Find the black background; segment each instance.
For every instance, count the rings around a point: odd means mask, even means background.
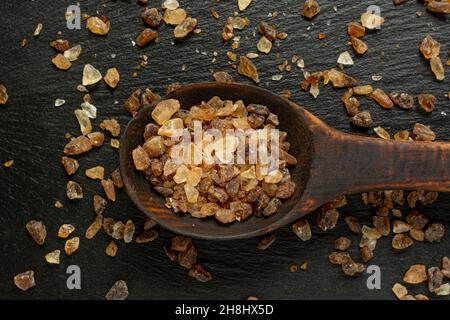
[[[172,234],[161,229],[159,240],[144,245],[120,243],[118,255],[112,259],[103,253],[109,240],[102,232],[89,242],[82,236],[94,217],[91,201],[94,194],[102,194],[100,183],[87,179],[83,170],[96,165],[104,165],[108,174],[118,166],[118,152],[109,146],[109,137],[103,147],[80,158],[80,168],[73,179],[83,186],[86,196],[81,202],[71,203],[65,199],[66,174],[59,163],[67,132],[77,135],[79,130],[73,112],[82,101],[82,95],[74,90],[80,82],[84,64],[91,63],[103,73],[110,67],[116,66],[123,77],[118,88],[112,92],[103,83],[91,93],[99,115],[93,122],[95,129],[103,119],[113,117],[119,120],[123,128],[130,119],[122,104],[135,88],[149,87],[162,95],[168,84],[175,82],[185,84],[212,80],[211,71],[225,70],[234,75],[237,81],[249,83],[229,66],[225,54],[230,44],[222,44],[221,31],[225,19],[238,9],[235,1],[180,1],[181,6],[198,20],[202,33],[179,44],[172,44],[172,28],[162,25],[159,30],[161,41],[144,49],[133,47],[131,42],[144,27],[139,15],[141,8],[133,1],[80,1],[82,11],[91,15],[104,14],[110,18],[112,27],[108,37],[95,37],[86,30],[67,30],[63,12],[76,1],[0,1],[0,82],[6,85],[10,98],[8,105],[0,107],[0,162],[15,159],[14,167],[0,170],[0,298],[19,299],[101,299],[117,279],[127,280],[131,299],[244,299],[251,294],[263,299],[394,299],[390,287],[401,279],[409,265],[422,262],[428,266],[439,265],[442,256],[450,254],[450,231],[439,244],[418,243],[404,252],[396,252],[390,248],[391,236],[380,240],[371,264],[380,265],[382,273],[382,290],[366,289],[367,274],[349,279],[326,260],[335,238],[344,234],[354,240],[350,251],[356,259],[358,237],[350,235],[342,219],[334,230],[324,233],[317,228],[314,213],[309,216],[314,235],[312,240],[304,243],[297,239],[288,226],[278,231],[276,242],[265,252],[256,251],[257,239],[228,242],[194,241],[199,249],[199,259],[215,279],[205,284],[188,277],[187,270],[168,260],[163,251]],[[256,0],[241,16],[250,18],[251,26],[242,32],[238,55],[257,50],[253,30],[261,20],[272,21],[268,14],[277,10],[280,14],[273,22],[290,36],[284,41],[277,41],[271,53],[255,60],[261,79],[260,85],[278,93],[285,88],[292,91],[294,99],[331,126],[348,132],[352,131],[339,97],[344,92],[323,87],[317,100],[300,90],[301,72],[296,67],[280,81],[270,81],[271,76],[280,73],[276,67],[296,53],[305,60],[306,70],[312,72],[335,67],[338,55],[347,49],[354,56],[347,43],[346,26],[348,22],[357,20],[370,4],[379,4],[386,21],[381,30],[369,34],[364,38],[370,50],[346,71],[364,84],[371,84],[388,92],[402,90],[414,95],[424,92],[433,93],[438,98],[437,109],[429,116],[417,110],[383,110],[372,101],[361,99],[362,110],[371,110],[376,126],[381,125],[392,134],[399,130],[412,129],[415,122],[431,125],[441,141],[448,141],[450,137],[449,118],[442,111],[450,114],[449,101],[445,95],[449,88],[449,76],[441,83],[436,82],[418,50],[421,40],[429,33],[442,44],[441,57],[445,62],[448,58],[450,27],[446,19],[429,14],[420,3],[412,0],[396,8],[391,1],[320,1],[321,13],[310,22],[299,16],[302,1],[280,1]],[[54,53],[48,42],[56,39],[58,30],[72,45],[81,44],[83,53],[68,72],[57,71],[50,63]],[[61,266],[52,266],[45,264],[44,255],[55,249],[63,249],[64,241],[56,237],[57,228],[64,223],[73,223],[77,228],[75,235],[82,237],[79,252],[69,257],[62,254]],[[109,203],[106,215],[125,221],[131,217],[141,231],[145,218],[121,190],[116,203]],[[432,207],[422,208],[430,217],[449,225],[450,196],[441,194]],[[31,219],[44,220],[49,234],[44,246],[38,247],[25,231],[25,223]],[[369,224],[374,210],[361,205],[360,196],[349,196],[349,205],[341,209],[341,216],[356,215]],[[37,286],[24,294],[13,285],[13,275],[30,269],[34,270]],[[82,289],[71,291],[66,288],[66,267],[72,264],[79,265],[82,271]],[[149,57],[149,67],[136,78],[130,77],[142,53]],[[289,265],[300,263],[309,262],[308,270],[290,274]],[[45,25],[42,34],[36,39],[31,35],[39,21]],[[412,293],[427,293],[426,285],[408,287]],[[67,101],[63,107],[53,107],[57,97]],[[218,10],[220,20],[211,18],[210,9]],[[56,200],[64,202],[64,209],[53,208]],[[373,73],[384,77],[378,83],[371,80]],[[316,38],[319,31],[328,35],[322,42]],[[20,44],[23,37],[28,38],[28,45],[22,48]],[[160,6],[160,1],[149,0],[149,6]],[[188,70],[181,71],[183,63]],[[218,53],[215,63],[213,52]]]

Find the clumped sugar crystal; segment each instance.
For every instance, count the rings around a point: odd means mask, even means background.
[[[151,118],[155,123],[147,124],[143,133],[144,143],[135,148],[131,153],[135,168],[143,172],[156,191],[166,198],[165,206],[177,213],[189,213],[192,217],[201,218],[213,217],[221,223],[228,224],[245,220],[253,213],[258,216],[271,216],[279,210],[284,200],[293,196],[297,187],[291,179],[288,167],[297,164],[296,158],[288,153],[289,145],[285,140],[286,132],[282,133],[280,140],[282,143],[280,161],[277,168],[266,168],[260,164],[239,164],[232,162],[241,142],[236,136],[227,135],[216,138],[206,135],[201,138],[203,147],[200,152],[211,155],[198,163],[193,163],[197,150],[192,142],[185,145],[181,144],[180,133],[193,133],[193,121],[202,121],[203,128],[221,130],[225,133],[227,129],[247,130],[252,129],[272,129],[277,127],[281,122],[277,115],[272,113],[268,107],[260,104],[245,104],[241,101],[225,101],[216,96],[209,100],[182,110],[179,100],[169,99],[159,101],[151,113]],[[152,241],[156,236],[154,230],[146,230],[136,237],[136,242]],[[178,150],[184,150],[186,154],[182,155]],[[195,261],[191,261],[187,266],[191,267]],[[306,239],[309,235],[301,236]],[[186,161],[176,162],[181,159]]]

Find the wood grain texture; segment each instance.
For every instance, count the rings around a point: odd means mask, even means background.
[[[346,133],[332,129],[307,111],[303,111],[302,115],[311,132],[313,153],[311,157],[310,174],[303,194],[297,209],[302,212],[309,212],[326,202],[346,194],[352,194],[380,190],[423,190],[448,192],[450,188],[450,144],[446,142],[407,142],[381,139]]]
[[[128,282],[130,298],[169,299],[235,298],[240,300],[254,294],[262,299],[345,299],[392,299],[391,286],[400,280],[408,267],[415,262],[437,267],[443,254],[450,253],[450,231],[439,244],[418,243],[404,252],[394,252],[389,246],[392,236],[379,240],[373,264],[379,265],[382,271],[382,290],[367,290],[365,275],[348,280],[339,269],[329,265],[327,258],[335,238],[342,235],[349,236],[353,242],[350,253],[357,258],[358,237],[349,234],[341,218],[336,229],[324,233],[317,228],[314,214],[307,217],[313,226],[313,239],[305,243],[298,240],[288,226],[277,232],[277,241],[265,252],[256,252],[257,239],[226,242],[194,241],[199,248],[199,259],[215,278],[205,285],[189,278],[186,270],[167,260],[161,247],[168,243],[172,233],[161,230],[161,238],[147,245],[119,243],[118,257],[112,259],[103,254],[109,239],[101,234],[89,241],[82,237],[79,252],[70,257],[63,256],[60,266],[46,266],[42,256],[55,249],[63,249],[64,242],[55,236],[60,223],[72,223],[77,227],[76,236],[82,236],[94,217],[91,200],[94,194],[102,194],[101,185],[84,177],[84,169],[103,164],[108,174],[118,167],[118,152],[107,145],[80,158],[81,170],[72,178],[83,186],[87,198],[73,204],[65,199],[66,176],[59,162],[65,142],[64,132],[79,133],[73,112],[80,104],[83,95],[74,90],[80,82],[84,63],[91,63],[103,72],[115,65],[122,75],[122,81],[114,92],[101,85],[91,93],[100,114],[94,122],[95,129],[103,119],[116,117],[124,128],[130,118],[123,108],[123,102],[135,88],[149,87],[164,95],[165,86],[176,81],[184,84],[211,81],[211,71],[226,70],[233,74],[238,82],[252,83],[234,73],[225,56],[229,46],[222,44],[220,33],[225,19],[238,9],[234,1],[179,1],[197,19],[203,34],[172,45],[172,29],[162,25],[159,31],[161,42],[139,50],[130,43],[144,26],[138,16],[141,8],[132,1],[81,1],[82,12],[106,14],[112,21],[111,33],[105,38],[94,37],[85,30],[66,30],[64,18],[65,8],[77,1],[64,0],[52,2],[38,1],[0,1],[1,21],[0,82],[7,86],[10,99],[8,105],[0,107],[0,161],[14,159],[16,164],[9,170],[0,169],[0,243],[0,298],[44,299],[102,298],[116,280],[123,279]],[[428,14],[419,2],[411,1],[397,7],[389,1],[322,1],[320,14],[310,23],[299,15],[301,2],[289,0],[257,0],[243,15],[251,19],[251,28],[239,33],[242,39],[238,55],[255,50],[257,39],[251,34],[259,21],[268,20],[268,12],[278,11],[281,15],[273,21],[290,36],[274,47],[272,53],[254,60],[262,76],[260,85],[276,93],[287,87],[293,92],[293,99],[333,128],[354,133],[340,101],[343,91],[325,87],[317,99],[299,90],[301,71],[295,68],[280,81],[269,81],[272,75],[280,73],[276,67],[294,54],[302,55],[308,72],[333,68],[339,53],[351,49],[347,44],[346,25],[359,17],[369,4],[379,3],[386,20],[382,29],[365,37],[370,49],[363,57],[354,57],[355,65],[345,70],[363,84],[371,84],[386,91],[405,91],[414,95],[427,91],[437,96],[437,109],[429,116],[416,109],[409,111],[397,109],[384,110],[371,101],[361,99],[361,110],[371,110],[375,126],[381,125],[392,134],[399,130],[412,130],[415,121],[432,126],[441,142],[450,139],[449,118],[440,112],[448,113],[449,101],[444,95],[449,89],[449,72],[441,84],[434,80],[427,64],[418,53],[419,42],[429,33],[442,44],[441,58],[446,59],[450,34],[447,20]],[[55,70],[50,61],[54,53],[48,43],[56,38],[58,31],[73,44],[82,44],[83,54],[67,73]],[[121,220],[133,219],[141,231],[145,218],[122,191],[115,203],[108,203],[107,215]],[[434,221],[442,221],[449,227],[450,197],[443,192],[431,207],[418,206]],[[362,223],[370,225],[374,210],[362,205],[359,196],[349,196],[349,205],[340,210],[341,216],[352,215],[360,217]],[[43,219],[50,235],[43,247],[38,247],[27,234],[24,225],[29,219]],[[35,269],[37,287],[24,294],[15,288],[12,281],[13,275],[29,269]],[[67,291],[65,269],[72,264],[78,264],[82,271],[82,290]],[[141,72],[139,79],[131,77],[141,53],[149,57],[149,67]],[[290,274],[289,264],[309,261],[309,271]],[[31,35],[38,22],[43,22],[44,29],[40,37],[33,39]],[[64,98],[68,102],[61,109],[53,106],[55,98]],[[409,287],[411,293],[426,293],[425,286]],[[221,16],[218,21],[210,17],[210,9],[216,9]],[[57,199],[64,203],[64,209],[56,209],[52,206]],[[20,40],[27,36],[29,43],[25,48],[20,48]],[[384,77],[378,83],[371,80],[373,73]],[[316,38],[320,31],[329,37],[321,42]],[[359,134],[375,136],[371,130]],[[418,10],[424,14],[419,18],[415,15]],[[401,208],[406,215],[408,208]]]

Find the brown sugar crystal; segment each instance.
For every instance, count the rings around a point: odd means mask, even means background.
[[[23,291],[26,291],[35,286],[34,271],[30,270],[25,272],[18,274],[14,277],[14,283],[16,287]]]
[[[153,28],[157,28],[161,23],[163,19],[158,9],[156,8],[147,8],[141,13],[141,17],[146,24],[150,27]]]
[[[360,39],[356,37],[352,36],[350,39],[352,47],[357,54],[362,55],[367,52],[368,48],[368,46],[365,42]]]
[[[6,104],[9,98],[6,87],[4,85],[0,84],[0,105],[2,105]]]
[[[70,69],[72,65],[70,61],[60,53],[59,52],[52,60],[52,62],[55,66],[57,68],[64,71]]]
[[[391,109],[394,105],[394,104],[387,94],[382,90],[380,89],[376,89],[376,90],[372,92],[371,97],[382,107],[386,109]]]
[[[258,216],[269,216],[275,214],[283,204],[282,200],[293,197],[297,186],[291,179],[288,167],[296,164],[295,158],[283,150],[279,167],[266,172],[257,164],[242,165],[236,164],[177,164],[171,157],[173,142],[172,135],[178,130],[193,130],[190,126],[191,119],[200,119],[213,128],[235,128],[245,130],[252,128],[261,128],[265,125],[274,128],[280,124],[278,117],[266,106],[252,103],[246,106],[242,101],[224,101],[218,97],[213,97],[209,101],[193,106],[188,109],[180,109],[180,102],[174,99],[162,100],[156,105],[151,114],[152,119],[156,122],[147,124],[143,133],[145,142],[133,150],[131,155],[136,169],[143,172],[156,191],[165,197],[166,206],[176,212],[190,213],[192,217],[199,218],[213,217],[223,224],[228,224],[244,221],[253,213]],[[225,136],[207,146],[221,149],[223,142],[232,146],[231,154],[236,151],[239,141],[235,136]],[[289,149],[285,131],[281,139],[284,149]],[[217,152],[218,161],[224,156]]]
[[[303,5],[303,9],[302,14],[303,16],[309,19],[311,19],[315,16],[320,12],[320,6],[316,0],[305,0]]]
[[[240,59],[237,71],[238,71],[238,73],[247,77],[251,79],[257,83],[259,83],[259,75],[256,67],[252,61],[246,57],[241,55]]]
[[[419,105],[424,112],[430,113],[434,110],[436,103],[436,98],[434,95],[430,94],[423,93],[418,95],[418,99]]]
[[[76,182],[72,181],[68,181],[66,188],[66,194],[68,199],[73,200],[78,200],[83,198],[83,191],[81,186]]]
[[[120,75],[117,69],[118,68],[110,68],[109,70],[108,68],[106,75],[104,76],[104,80],[107,85],[112,88],[116,88],[120,80]]]
[[[413,108],[414,104],[414,98],[410,95],[406,93],[402,92],[393,92],[388,95],[394,104],[402,109],[408,110]]]
[[[68,175],[72,175],[75,174],[79,167],[79,164],[77,160],[75,159],[64,156],[63,156],[61,161],[65,170]]]
[[[425,59],[429,59],[438,57],[440,52],[440,43],[435,40],[430,36],[432,35],[427,35],[422,41],[419,49]]]
[[[87,137],[83,136],[78,136],[80,137],[75,138],[65,145],[64,152],[67,155],[77,155],[88,152],[92,149],[92,145],[90,140]]]
[[[139,47],[143,47],[152,41],[153,41],[158,38],[158,33],[150,28],[147,28],[142,31],[139,34],[136,39],[136,43]]]
[[[367,128],[371,126],[373,122],[370,112],[366,111],[364,111],[355,115],[352,119],[352,124],[358,127],[365,128]]]
[[[174,31],[174,35],[175,39],[180,40],[185,38],[194,30],[197,25],[197,19],[189,17],[187,17],[183,22],[175,27]]]
[[[50,41],[50,46],[58,52],[60,53],[64,53],[66,51],[70,48],[70,44],[68,40],[60,39],[58,39],[51,42]]]
[[[87,29],[94,34],[99,35],[106,35],[109,33],[110,27],[110,23],[107,19],[106,17],[91,17],[87,19],[86,26]]]
[[[31,220],[26,224],[26,228],[29,233],[35,242],[39,245],[43,245],[45,241],[47,234],[46,228],[42,221]]]
[[[347,32],[349,36],[354,37],[360,38],[364,36],[365,34],[365,28],[358,22],[350,22],[347,26]]]

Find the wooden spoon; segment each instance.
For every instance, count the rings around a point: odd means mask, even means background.
[[[245,221],[224,225],[212,218],[204,219],[193,218],[188,214],[181,216],[174,213],[164,205],[164,198],[155,192],[142,173],[135,169],[131,155],[133,149],[142,144],[145,125],[152,121],[150,115],[155,104],[145,107],[130,121],[121,141],[120,154],[120,168],[127,193],[140,210],[163,227],[176,233],[196,238],[215,240],[250,238],[272,232],[318,208],[325,203],[348,193],[359,193],[368,191],[401,189],[418,190],[450,191],[450,143],[398,142],[346,134],[331,128],[298,105],[266,90],[258,87],[233,83],[204,83],[185,86],[174,91],[168,98],[174,98],[179,100],[184,109],[216,96],[233,101],[241,99],[245,104],[256,103],[265,105],[279,117],[280,129],[288,132],[287,141],[291,143],[290,153],[297,158],[298,163],[291,171],[292,178],[296,183],[297,187],[293,196],[284,203],[277,213],[267,218],[263,218],[252,216]]]

